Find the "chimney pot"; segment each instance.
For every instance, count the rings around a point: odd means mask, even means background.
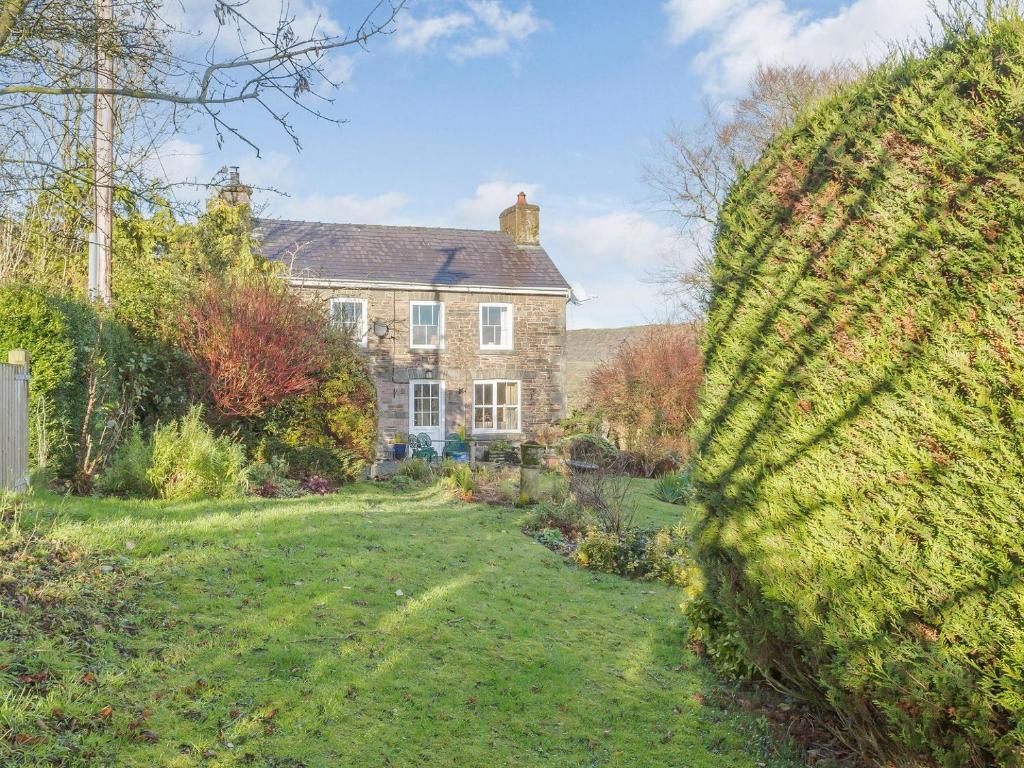
[[[539,206],[527,203],[525,192],[519,192],[516,203],[502,211],[499,217],[500,230],[509,236],[516,245],[539,246]]]
[[[250,205],[251,187],[241,183],[239,169],[236,165],[229,168],[222,168],[222,171],[227,170],[227,182],[220,189],[218,195],[224,201],[232,205]]]

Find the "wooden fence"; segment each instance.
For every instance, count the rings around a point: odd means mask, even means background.
[[[8,354],[8,364],[0,363],[0,490],[24,490],[28,486],[29,464],[29,414],[28,397],[29,375],[27,354],[20,350],[14,350]]]

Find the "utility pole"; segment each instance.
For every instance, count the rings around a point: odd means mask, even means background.
[[[96,90],[94,116],[94,228],[90,244],[89,281],[89,297],[109,304],[111,300],[111,262],[113,215],[113,160],[114,98],[112,94],[101,92],[114,88],[113,63],[108,40],[113,17],[112,0],[96,0],[97,33],[96,38]]]

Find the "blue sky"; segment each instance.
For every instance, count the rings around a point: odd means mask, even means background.
[[[665,129],[698,121],[703,99],[725,101],[741,89],[758,61],[824,64],[839,57],[876,58],[884,53],[886,40],[905,39],[927,27],[927,0],[683,0],[623,2],[612,0],[413,0],[391,36],[371,42],[368,51],[333,56],[330,66],[345,82],[327,111],[349,121],[341,127],[292,114],[303,147],[298,153],[280,128],[251,109],[230,115],[261,148],[262,159],[236,140],[219,149],[209,129],[198,122],[193,133],[172,138],[160,153],[168,177],[208,180],[221,165],[240,165],[244,180],[284,192],[259,196],[269,215],[325,221],[497,228],[497,215],[522,188],[541,208],[541,241],[586,303],[570,309],[570,327],[612,327],[661,319],[658,290],[647,278],[666,255],[688,253],[670,218],[659,212],[642,180],[642,167],[653,160]],[[343,26],[368,4],[360,0],[291,0],[300,23]],[[276,0],[253,0],[253,7],[277,7]]]

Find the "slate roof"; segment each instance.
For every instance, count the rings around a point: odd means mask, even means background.
[[[292,264],[292,275],[300,278],[418,285],[524,289],[569,290],[568,283],[541,246],[517,246],[504,232],[496,231],[327,223],[263,219],[256,222],[255,232],[265,257]]]

